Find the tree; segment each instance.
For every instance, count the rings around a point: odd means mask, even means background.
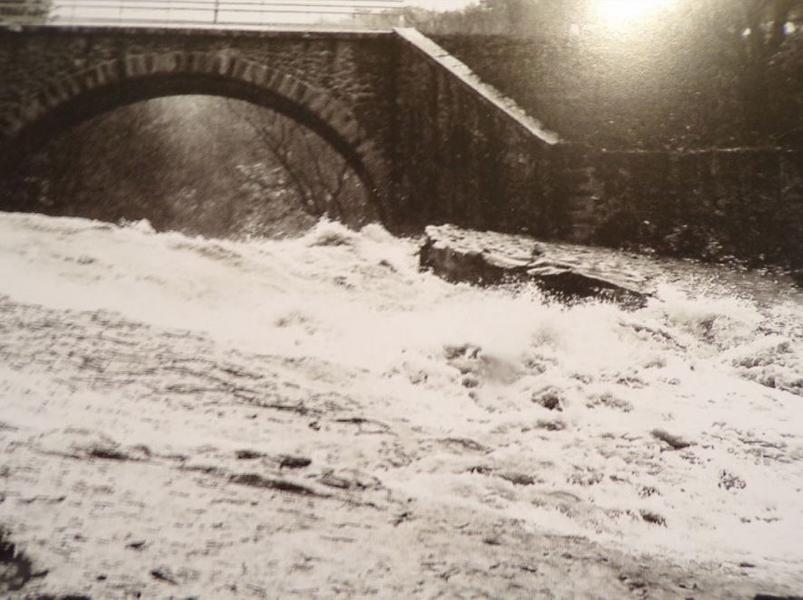
[[[735,92],[740,98],[743,108],[746,140],[755,144],[782,138],[788,128],[794,124],[803,107],[800,91],[803,87],[803,46],[800,29],[793,24],[803,18],[803,0],[687,0],[686,17],[695,27],[696,43],[700,53],[730,65],[734,75]]]
[[[228,101],[227,106],[232,115],[248,125],[256,135],[272,159],[268,162],[277,164],[283,172],[285,185],[291,187],[306,212],[316,217],[325,216],[342,221],[353,226],[358,226],[377,218],[361,182],[347,161],[314,132],[294,121],[273,112],[268,114],[241,103]],[[242,168],[241,173],[250,174],[251,184],[268,191],[272,185],[270,178],[265,178],[264,169],[252,169]]]

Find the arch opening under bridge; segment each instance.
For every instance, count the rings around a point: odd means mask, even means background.
[[[242,100],[274,111],[313,131],[340,154],[359,179],[379,218],[384,221],[387,186],[382,184],[390,178],[388,162],[378,147],[363,129],[350,108],[332,97],[324,90],[313,87],[286,73],[224,53],[175,52],[164,54],[135,54],[84,67],[48,82],[21,108],[12,122],[6,124],[7,151],[0,158],[1,168],[8,173],[17,172],[21,162],[59,133],[104,113],[142,101],[172,96],[203,95]]]

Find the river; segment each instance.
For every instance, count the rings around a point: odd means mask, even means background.
[[[599,301],[566,306],[529,287],[486,289],[447,283],[418,268],[416,239],[397,239],[375,224],[356,232],[325,220],[297,239],[216,240],[153,231],[145,221],[119,226],[89,220],[0,213],[0,438],[5,454],[0,522],[49,575],[27,581],[25,590],[82,592],[109,599],[131,593],[261,597],[337,597],[362,597],[373,594],[524,596],[546,581],[556,597],[627,595],[645,589],[651,597],[675,597],[694,582],[702,598],[803,590],[803,293],[782,275],[600,250],[579,250],[655,292],[646,307],[631,312]],[[578,564],[570,583],[562,580],[563,553]]]

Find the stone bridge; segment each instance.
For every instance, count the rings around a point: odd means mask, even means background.
[[[560,159],[555,136],[479,80],[464,65],[415,30],[353,31],[226,30],[126,27],[60,27],[34,26],[0,30],[0,164],[8,175],[31,151],[61,130],[116,107],[151,98],[183,94],[207,94],[241,99],[278,111],[320,134],[350,163],[370,193],[386,225],[400,232],[427,223],[449,221],[468,226],[549,233],[561,228],[561,185],[550,178],[551,164]]]

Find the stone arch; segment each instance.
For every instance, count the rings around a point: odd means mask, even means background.
[[[198,94],[228,97],[247,101],[281,113],[314,131],[339,152],[356,173],[374,204],[381,220],[385,221],[386,210],[390,205],[390,166],[382,151],[366,132],[350,108],[323,90],[312,86],[290,74],[241,57],[229,50],[212,52],[186,51],[132,54],[86,66],[45,84],[25,99],[16,113],[0,129],[0,137],[5,139],[0,155],[0,171],[13,168],[26,154],[52,137],[53,133],[113,109],[144,100],[175,95]]]

